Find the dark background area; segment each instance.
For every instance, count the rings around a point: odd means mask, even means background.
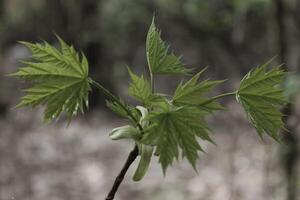
[[[261,142],[238,105],[231,98],[222,101],[231,111],[218,114],[209,119],[218,145],[217,147],[204,144],[207,152],[199,161],[199,174],[194,173],[185,162],[169,171],[165,179],[155,159],[147,177],[139,183],[132,182],[130,172],[116,199],[168,199],[243,200],[262,199],[295,200],[300,199],[299,128],[299,103],[300,79],[298,75],[300,60],[300,1],[296,0],[108,0],[0,0],[0,200],[75,200],[83,199],[88,200],[103,199],[132,145],[125,142],[111,142],[107,135],[110,129],[124,123],[108,112],[104,105],[104,96],[95,91],[90,94],[90,108],[86,115],[77,117],[67,129],[64,119],[52,124],[44,125],[40,120],[42,109],[12,109],[17,102],[26,83],[2,76],[16,70],[20,65],[19,60],[28,58],[29,52],[16,41],[24,41],[38,42],[45,40],[52,44],[58,45],[54,33],[58,34],[66,41],[85,53],[90,63],[90,76],[105,86],[126,99],[132,101],[127,95],[128,78],[126,65],[131,66],[136,72],[147,74],[145,50],[145,38],[154,13],[163,37],[175,54],[183,56],[183,62],[190,68],[200,69],[208,65],[206,76],[215,79],[229,79],[217,89],[218,93],[232,91],[237,87],[241,78],[252,68],[274,58],[274,64],[285,63],[284,68],[295,73],[289,75],[286,81],[287,94],[294,103],[284,109],[286,126],[291,132],[284,133],[284,144],[278,144],[268,138]],[[171,92],[182,77],[159,77],[155,78],[157,90]]]

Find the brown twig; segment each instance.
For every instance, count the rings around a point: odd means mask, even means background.
[[[107,196],[105,200],[113,200],[116,193],[118,189],[124,178],[124,177],[130,166],[134,161],[138,155],[138,148],[136,145],[133,150],[132,150],[128,156],[128,157],[125,163],[120,172],[116,178],[110,191]]]
[[[116,178],[110,191],[105,199],[106,200],[113,200],[116,193],[118,189],[124,178],[124,177],[128,170],[130,166],[134,161],[139,154],[137,145],[135,145],[134,149],[130,152],[127,159],[120,172]],[[114,95],[108,90],[100,84],[95,81],[89,78],[89,82],[99,89],[102,92],[109,98],[117,103],[127,114],[134,122],[138,129],[140,130],[141,134],[143,134],[143,129],[137,118],[134,116],[130,109],[127,108],[121,101],[121,100]]]

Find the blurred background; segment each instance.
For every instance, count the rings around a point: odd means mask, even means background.
[[[284,109],[286,115],[285,120],[289,133],[283,132],[283,144],[279,144],[268,138],[262,141],[251,126],[241,108],[232,98],[224,99],[222,103],[231,111],[218,113],[207,120],[213,130],[217,146],[203,143],[206,152],[198,162],[198,175],[194,172],[187,162],[175,163],[164,178],[155,157],[147,174],[141,182],[136,183],[130,180],[137,163],[131,167],[116,197],[121,200],[253,200],[300,200],[299,126],[300,104],[298,96],[300,89],[300,79],[297,73],[300,69],[300,0],[103,0],[0,0],[0,200],[99,200],[105,197],[133,145],[126,141],[111,142],[108,136],[109,129],[126,123],[106,110],[103,96],[96,91],[92,92],[90,97],[91,107],[85,115],[76,117],[68,128],[64,119],[51,124],[43,124],[41,118],[43,109],[13,109],[19,100],[26,83],[2,75],[15,71],[20,65],[19,60],[28,58],[29,54],[28,50],[16,42],[22,40],[36,42],[45,40],[57,46],[54,32],[85,53],[90,63],[90,75],[95,79],[129,102],[134,102],[127,95],[128,78],[126,65],[130,66],[138,73],[147,73],[145,51],[145,38],[154,12],[156,16],[156,22],[162,30],[162,38],[168,42],[176,54],[183,56],[183,62],[189,67],[198,69],[209,66],[205,76],[213,79],[229,79],[216,92],[228,92],[236,89],[241,78],[252,68],[267,61],[276,55],[273,64],[284,63],[284,68],[295,73],[289,74],[285,84],[289,98],[295,103]],[[160,91],[171,92],[182,77],[156,77],[156,88]]]

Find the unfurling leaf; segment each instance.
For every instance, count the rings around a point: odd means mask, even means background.
[[[113,140],[128,139],[139,140],[141,138],[141,134],[139,130],[138,129],[133,127],[129,125],[126,125],[121,127],[115,128],[109,133],[109,137]]]
[[[280,111],[281,106],[287,103],[287,101],[283,93],[283,90],[278,87],[283,81],[285,73],[279,66],[271,70],[267,71],[268,63],[267,63],[251,71],[242,79],[240,87],[236,95],[237,99],[242,105],[249,118],[256,129],[259,135],[262,137],[264,133],[267,134],[273,138],[278,141],[280,138],[278,133],[284,126],[282,119],[282,114]]]
[[[155,26],[154,19],[153,17],[152,23],[150,27],[147,35],[146,44],[146,53],[148,64],[153,74],[187,74],[188,70],[184,67],[180,60],[180,58],[175,56],[173,53],[169,53],[169,51],[168,47],[165,43],[161,38],[161,33]]]
[[[132,139],[136,141],[138,141],[140,140],[142,136],[141,134],[141,130],[130,125],[126,125],[113,129],[109,134],[109,135],[112,140],[127,139]],[[136,111],[138,116],[139,114],[139,124],[140,124],[142,128],[144,128],[149,124],[146,118],[148,114],[148,110],[145,107],[141,106],[136,106]],[[112,108],[116,113],[120,113],[120,115],[126,115],[121,111],[125,110],[121,107],[117,107],[118,104],[115,104],[111,102],[107,102],[110,108]]]
[[[133,179],[135,181],[140,181],[145,175],[149,167],[151,160],[151,159],[153,152],[154,147],[147,145],[139,143],[138,142],[138,147],[139,151],[140,159],[138,166],[134,174]]]
[[[40,44],[38,43],[35,44],[26,42],[20,42],[31,49],[33,61],[29,62],[23,62],[25,66],[19,69],[16,73],[10,74],[11,76],[15,76],[32,81],[33,85],[32,87],[25,90],[26,95],[21,98],[21,102],[16,106],[30,106],[45,105],[46,107],[44,114],[44,118],[47,122],[55,118],[59,117],[62,112],[66,112],[69,118],[77,114],[79,108],[83,113],[84,105],[88,108],[88,93],[90,90],[90,82],[88,76],[88,63],[86,58],[83,53],[79,55],[72,46],[68,46],[62,39],[58,37],[60,43],[61,49],[60,51],[50,45],[46,42]]]
[[[136,106],[137,110],[141,113],[141,116],[139,122],[143,128],[149,125],[149,123],[147,119],[145,118],[148,116],[148,112],[147,108],[146,108],[142,106]]]

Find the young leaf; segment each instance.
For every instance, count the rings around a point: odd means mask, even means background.
[[[128,68],[129,76],[130,74],[131,81],[128,92],[129,94],[130,95],[136,98],[141,101],[144,105],[148,105],[147,104],[151,95],[151,87],[149,81],[144,78],[143,75],[140,77],[135,74]]]
[[[141,116],[139,122],[143,128],[144,128],[149,125],[149,121],[146,119],[148,115],[148,109],[142,106],[136,106],[137,110],[139,111]]]
[[[202,150],[196,139],[197,136],[208,136],[208,129],[204,120],[204,116],[208,113],[191,107],[177,107],[173,105],[166,103],[160,105],[159,110],[152,112],[149,117],[150,121],[156,125],[153,128],[146,132],[141,141],[142,143],[150,145],[157,145],[156,150],[156,154],[159,155],[159,162],[161,163],[164,174],[168,166],[171,165],[174,159],[178,159],[179,153],[179,146],[182,151],[182,154],[184,154],[195,170],[196,161],[198,158],[198,151],[202,151]]]
[[[131,78],[131,82],[128,91],[129,95],[130,95],[136,98],[141,102],[144,104],[142,105],[150,106],[154,103],[164,101],[164,96],[159,94],[154,94],[152,93],[150,84],[148,80],[143,77],[143,75],[139,77],[139,76],[135,74],[128,68],[128,71]]]
[[[180,58],[175,56],[173,53],[169,53],[168,51],[168,47],[165,43],[161,38],[161,32],[155,27],[154,18],[153,19],[147,35],[146,44],[146,53],[148,64],[153,74],[186,74],[188,71],[183,65],[180,60]]]
[[[113,112],[121,117],[125,118],[129,118],[128,117],[126,110],[124,108],[114,101],[112,101],[106,100],[106,106]],[[124,107],[128,107],[123,101],[119,101],[123,104]]]
[[[79,55],[72,46],[68,46],[63,40],[58,37],[61,47],[61,52],[46,42],[41,44],[37,43],[36,44],[25,42],[20,42],[31,49],[33,61],[31,62],[23,62],[25,66],[21,68],[17,72],[9,75],[18,77],[32,81],[33,85],[32,87],[25,90],[26,95],[21,98],[21,102],[16,107],[25,106],[30,106],[45,105],[46,107],[44,114],[44,119],[48,121],[52,120],[55,118],[59,117],[62,112],[66,112],[69,118],[77,114],[78,108],[83,112],[84,105],[88,108],[88,93],[90,90],[90,85],[88,75],[88,63],[86,58],[82,52],[80,57]]]
[[[174,104],[179,105],[185,105],[197,107],[197,108],[205,110],[209,112],[214,112],[212,111],[223,109],[223,108],[218,102],[211,100],[210,102],[210,99],[204,96],[204,94],[209,92],[217,85],[223,82],[224,81],[214,81],[206,80],[199,83],[198,82],[200,75],[206,70],[204,69],[203,69],[184,84],[179,84],[173,96],[173,100]]]
[[[265,132],[266,133],[273,138],[278,141],[280,139],[278,133],[279,129],[284,127],[282,120],[282,114],[280,111],[280,107],[284,105],[287,102],[282,90],[276,86],[282,83],[285,73],[279,66],[271,70],[267,71],[266,69],[270,63],[267,63],[251,71],[242,79],[240,87],[236,95],[237,99],[242,105],[249,118],[256,129],[261,138]]]

